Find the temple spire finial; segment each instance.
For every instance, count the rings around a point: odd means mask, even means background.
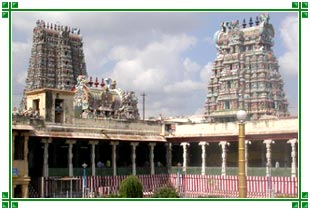
[[[246,28],[246,22],[244,18],[243,21],[243,25],[242,23],[243,28]]]
[[[103,77],[100,85],[102,87],[102,89],[105,85]]]
[[[257,27],[259,24],[259,19],[257,15],[256,17],[256,20],[255,23]]]
[[[96,88],[97,88],[99,84],[98,79],[98,77],[96,77],[95,83],[94,83]]]
[[[91,88],[93,84],[92,77],[92,76],[90,76],[90,79],[88,83],[90,86]]]
[[[252,17],[250,17],[249,24],[251,28],[253,24],[253,22]]]

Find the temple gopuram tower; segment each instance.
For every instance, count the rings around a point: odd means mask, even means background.
[[[82,37],[79,29],[55,24],[47,24],[42,20],[38,20],[36,26],[33,30],[33,42],[26,81],[26,86],[24,90],[24,95],[20,103],[19,111],[23,115],[43,119],[47,122],[62,123],[73,123],[75,118],[100,119],[135,120],[139,120],[139,112],[137,107],[138,99],[133,91],[124,91],[116,87],[116,81],[109,78],[102,79],[100,84],[98,78],[93,82],[92,77],[88,78],[84,56]]]
[[[212,67],[211,75],[208,86],[208,91],[205,106],[205,117],[210,122],[227,122],[236,120],[236,112],[243,108],[248,114],[249,120],[255,120],[264,118],[289,116],[288,108],[288,104],[283,87],[283,81],[280,74],[278,62],[273,52],[272,48],[274,43],[273,40],[275,34],[273,26],[269,22],[269,14],[262,14],[259,19],[257,16],[255,22],[250,18],[248,27],[244,19],[242,25],[239,25],[239,21],[227,22],[223,22],[221,26],[222,30],[215,32],[214,39],[218,53]]]
[[[33,42],[26,81],[26,91],[43,88],[54,88],[64,90],[70,90],[76,83],[78,75],[87,75],[83,49],[83,44],[82,37],[79,29],[75,28],[70,29],[70,27],[46,23],[42,20],[37,20],[36,26],[33,30]]]

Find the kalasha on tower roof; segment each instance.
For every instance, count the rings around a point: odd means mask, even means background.
[[[267,13],[263,14],[253,22],[251,17],[247,26],[245,19],[240,26],[239,21],[225,22],[221,22],[221,29],[214,34],[214,40],[216,44],[217,52],[217,56],[213,64],[211,71],[211,75],[208,86],[208,91],[205,106],[205,116],[208,121],[213,122],[221,122],[236,121],[236,111],[243,109],[247,112],[250,120],[254,120],[269,117],[281,117],[288,116],[288,104],[283,87],[283,81],[280,74],[278,62],[272,50],[274,43],[273,39],[275,35],[273,26],[269,23],[270,17]]]

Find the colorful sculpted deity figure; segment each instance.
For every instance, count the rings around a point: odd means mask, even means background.
[[[264,26],[267,24],[269,24],[269,22],[270,18],[268,13],[263,13],[262,15],[261,13],[260,20],[261,23],[260,24]]]
[[[234,32],[239,30],[239,20],[234,20],[236,21],[232,21],[230,25],[231,25],[231,30],[234,31]]]
[[[222,22],[221,24],[222,28],[222,32],[227,33],[228,33],[231,28],[231,22]]]
[[[103,79],[104,85],[100,85],[100,87],[91,85],[91,79],[89,83],[86,76],[81,75],[77,79],[77,84],[75,90],[74,103],[74,107],[76,112],[76,116],[80,116],[83,118],[90,118],[95,117],[113,119],[139,119],[139,115],[137,106],[138,100],[135,95],[133,91],[129,92],[125,92],[121,90],[116,88],[116,81],[109,78]]]

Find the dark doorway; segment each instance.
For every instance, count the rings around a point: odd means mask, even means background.
[[[64,120],[63,107],[64,100],[60,99],[56,99],[55,102],[55,123],[63,123]]]
[[[122,167],[126,167],[131,165],[131,145],[129,143],[125,142],[121,142],[120,142],[118,147],[117,145],[118,150],[117,159],[118,157],[117,165]]]
[[[29,176],[32,177],[41,177],[43,174],[43,156],[44,152],[43,149],[43,145],[40,140],[39,138],[30,138],[28,144],[28,158]]]
[[[38,111],[39,113],[40,107],[39,108],[40,100],[38,99],[34,100],[33,99],[33,103],[32,107],[34,111]]]
[[[178,163],[183,163],[183,149],[180,145],[179,143],[174,143],[172,146],[172,166],[177,166]]]

